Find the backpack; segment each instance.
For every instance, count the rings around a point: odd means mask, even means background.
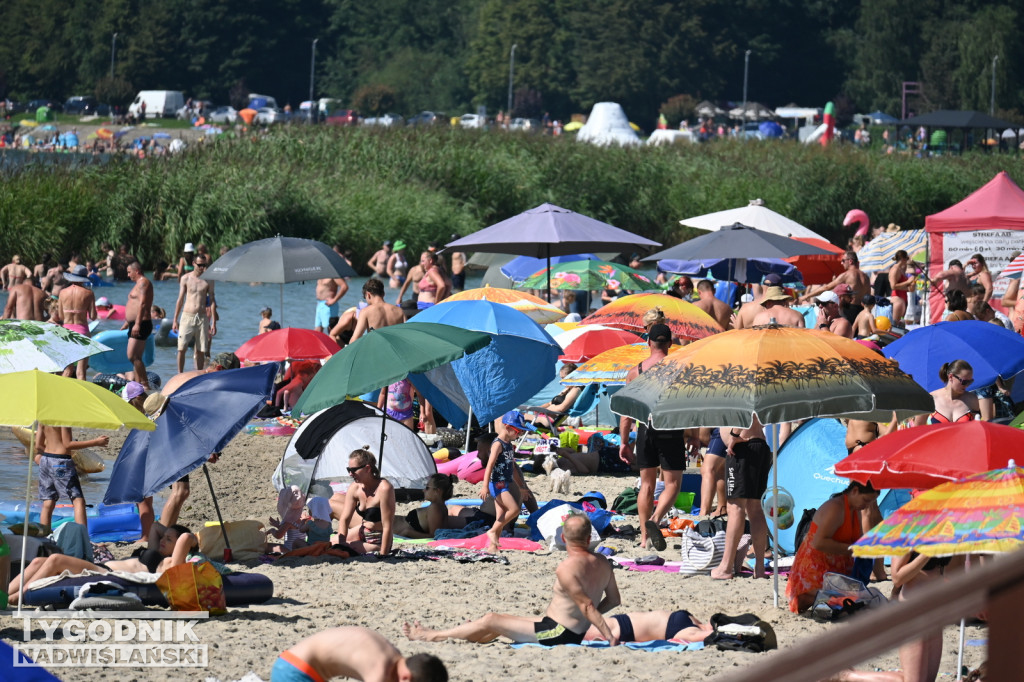
[[[812,509],[805,509],[801,518],[797,525],[795,537],[794,552],[798,551],[810,529],[810,526],[817,508]]]
[[[620,514],[625,515],[634,515],[638,513],[638,505],[637,501],[638,491],[634,488],[627,488],[620,493],[614,500],[611,508]]]
[[[718,613],[712,616],[709,621],[713,628],[713,632],[704,639],[705,646],[713,645],[722,650],[744,651],[758,653],[778,648],[776,635],[771,626],[756,615],[748,613],[733,617]]]

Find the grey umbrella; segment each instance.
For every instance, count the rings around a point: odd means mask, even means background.
[[[283,295],[283,283],[330,278],[358,276],[356,271],[340,256],[327,245],[315,240],[279,236],[250,242],[230,250],[210,265],[202,277],[207,280],[222,281],[275,283],[281,284],[281,305],[282,323],[284,314]]]
[[[695,260],[718,258],[747,259],[752,258],[784,258],[803,255],[830,255],[831,252],[800,241],[737,223],[734,223],[644,258],[643,261],[656,261],[664,259]]]
[[[577,254],[598,250],[630,250],[640,247],[657,247],[661,244],[576,212],[546,203],[447,244],[445,249],[514,254],[549,259],[553,256]],[[550,301],[550,288],[547,295]]]

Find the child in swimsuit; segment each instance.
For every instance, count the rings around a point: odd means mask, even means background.
[[[310,545],[320,542],[330,542],[333,530],[331,520],[331,510],[329,502],[325,497],[313,496],[307,502],[310,518],[306,518],[299,526],[299,531],[306,533],[305,544]]]
[[[490,539],[490,551],[497,552],[500,548],[500,536],[503,528],[517,518],[521,504],[520,493],[515,481],[515,465],[514,448],[510,442],[523,433],[535,431],[536,427],[524,420],[523,414],[516,409],[505,414],[499,427],[498,436],[493,442],[484,477],[485,484],[481,491],[481,498],[491,495],[495,500],[496,521],[487,534]]]

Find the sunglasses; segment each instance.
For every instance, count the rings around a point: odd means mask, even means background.
[[[195,267],[198,269],[200,268],[204,269],[207,268],[208,264],[206,263],[195,263]]]
[[[956,375],[950,375],[954,378],[957,379],[960,384],[964,387],[966,387],[973,383],[973,379],[964,379]]]
[[[357,472],[369,465],[362,465],[355,467],[346,467],[347,471],[350,476],[354,476]]]

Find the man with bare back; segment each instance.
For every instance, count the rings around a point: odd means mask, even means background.
[[[8,298],[3,315],[3,319],[35,320],[44,321],[44,305],[46,298],[44,292],[29,281],[10,287]]]
[[[199,253],[193,260],[194,270],[183,275],[179,283],[179,295],[176,302],[172,326],[172,330],[178,334],[177,368],[180,375],[184,370],[185,354],[190,343],[194,340],[195,345],[194,358],[196,371],[203,369],[210,346],[211,339],[216,333],[216,304],[214,282],[202,279],[201,275],[205,272],[209,264],[209,257]]]
[[[384,290],[383,283],[379,280],[371,278],[363,286],[363,293],[368,305],[359,312],[351,339],[352,343],[365,333],[372,330],[401,323],[405,320],[404,313],[400,307],[387,303],[384,299]]]
[[[847,269],[827,284],[809,287],[801,300],[806,301],[825,292],[835,290],[840,284],[845,284],[852,290],[855,301],[872,292],[869,277],[859,268],[859,259],[855,251],[846,251],[840,263]]]
[[[21,259],[19,255],[13,255],[11,263],[0,269],[0,281],[3,289],[8,289],[16,285],[21,284],[32,277],[32,271],[26,266],[21,263]]]
[[[752,319],[751,326],[765,325],[773,323],[780,326],[800,328],[805,328],[804,318],[799,312],[792,310],[789,306],[793,299],[783,288],[776,286],[765,287],[765,293],[759,303],[762,309]]]
[[[127,276],[134,284],[129,294],[125,312],[125,322],[121,329],[129,329],[129,338],[127,344],[127,358],[133,365],[134,375],[132,379],[142,384],[148,393],[150,389],[148,375],[142,359],[147,340],[152,333],[153,327],[151,312],[153,301],[153,284],[144,276],[139,261],[132,261],[126,268]]]
[[[711,281],[703,279],[698,281],[696,287],[698,294],[698,299],[693,304],[715,319],[724,330],[729,330],[731,326],[732,309],[727,304],[720,300],[715,295],[715,286]]]
[[[317,306],[315,316],[315,328],[316,332],[328,333],[339,321],[338,309],[338,302],[347,292],[349,288],[348,282],[343,278],[325,278],[317,280],[316,291]]]

